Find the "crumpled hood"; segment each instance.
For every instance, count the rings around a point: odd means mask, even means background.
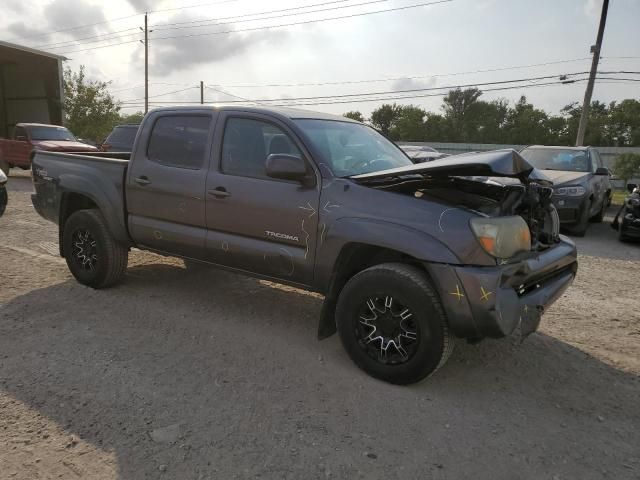
[[[537,180],[543,183],[551,182],[549,178],[543,173],[535,168],[517,152],[512,149],[505,149],[485,152],[476,152],[451,156],[426,163],[417,164],[391,169],[351,176],[354,180],[363,181],[398,177],[416,174],[425,174],[431,176],[474,176],[497,177],[510,177],[517,178],[522,181],[531,180]]]
[[[76,151],[96,151],[99,150],[95,147],[81,142],[75,141],[53,140],[41,140],[39,141],[35,140],[31,143],[41,149],[45,150]]]
[[[561,171],[552,170],[544,170],[544,174],[552,180],[555,186],[560,186],[564,184],[571,183],[580,183],[584,180],[586,180],[590,172]]]

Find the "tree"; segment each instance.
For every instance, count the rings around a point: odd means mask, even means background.
[[[388,104],[384,104],[380,107],[372,112],[371,119],[372,125],[379,130],[383,135],[388,136],[390,135],[390,131],[398,116],[399,108],[395,103],[392,105]]]
[[[443,100],[444,103],[442,107],[445,117],[450,124],[451,131],[450,132],[451,136],[449,141],[458,142],[468,142],[473,140],[472,136],[468,130],[466,121],[471,107],[483,93],[478,88],[471,88],[463,90],[457,89],[449,91]]]
[[[625,181],[625,185],[630,178],[640,177],[640,154],[636,153],[624,153],[615,158],[614,173]]]
[[[141,111],[139,111],[134,113],[125,115],[121,115],[120,118],[119,123],[122,124],[139,124],[141,123],[144,116],[144,113]]]
[[[364,123],[365,121],[364,117],[360,111],[350,111],[343,114],[344,117]]]
[[[510,144],[511,143],[523,145],[532,144],[547,144],[554,143],[554,139],[550,138],[549,127],[549,116],[542,110],[535,108],[532,104],[528,103],[525,96],[522,96],[513,108],[509,110],[507,117],[505,128],[505,134]]]
[[[424,141],[426,135],[425,126],[425,118],[427,114],[425,110],[416,106],[408,105],[397,107],[396,116],[390,131],[390,136],[393,140],[410,141]]]
[[[86,78],[84,66],[80,66],[79,72],[73,72],[69,67],[64,70],[64,105],[65,125],[77,136],[97,142],[103,141],[113,127],[120,119],[119,112],[120,108],[119,104],[107,90],[108,82],[94,81]]]

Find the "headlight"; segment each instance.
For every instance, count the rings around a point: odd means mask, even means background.
[[[582,196],[586,193],[586,189],[581,186],[570,186],[568,187],[563,187],[554,189],[554,194],[560,196]]]
[[[518,216],[492,218],[482,217],[473,218],[470,223],[471,228],[484,250],[491,255],[498,258],[509,258],[520,252],[531,250],[531,240],[530,231],[528,226],[522,217]]]

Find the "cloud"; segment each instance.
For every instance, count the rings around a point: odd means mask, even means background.
[[[105,21],[106,19],[102,10],[99,6],[76,0],[72,1],[64,0],[55,0],[44,7],[43,14],[48,23],[48,27],[52,30],[65,30],[77,26],[86,25],[92,25],[87,27],[65,31],[65,34],[74,38],[82,38],[99,33],[104,30],[109,31],[106,23],[97,26],[92,24]],[[72,10],[73,14],[69,15]]]
[[[584,6],[584,12],[587,17],[594,19],[598,19],[599,17],[602,5],[602,2],[598,0],[587,0]]]
[[[43,29],[37,28],[33,28],[30,24],[28,25],[20,21],[19,22],[15,22],[4,28],[12,34],[12,41],[19,41],[23,39],[38,43],[46,42],[50,37],[49,35],[45,34]]]
[[[261,44],[279,45],[288,37],[288,33],[281,30],[266,30],[248,33],[236,33],[179,38],[153,41],[153,37],[167,37],[183,34],[187,35],[195,31],[185,30],[158,30],[150,36],[151,61],[150,68],[155,75],[164,76],[177,71],[185,70],[198,65],[218,62],[228,58],[240,55]],[[191,21],[193,18],[181,12],[172,18],[168,23]],[[226,24],[211,32],[233,30],[234,26],[230,24]],[[195,33],[204,33],[203,29],[196,29]],[[137,52],[134,56],[135,62],[140,57]]]
[[[422,79],[406,78],[395,80],[391,85],[391,90],[396,91],[414,90],[428,88],[436,86],[437,81],[435,77],[430,77],[427,79]]]

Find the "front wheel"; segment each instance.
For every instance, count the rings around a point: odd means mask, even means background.
[[[433,373],[444,364],[453,350],[454,339],[448,327],[444,310],[435,289],[424,272],[416,267],[404,264],[388,263],[371,267],[357,274],[349,280],[339,295],[336,311],[337,328],[344,347],[351,358],[360,368],[373,377],[395,384],[411,384],[421,380]]]
[[[128,248],[114,240],[107,227],[105,219],[99,210],[91,209],[76,211],[68,218],[64,226],[63,239],[63,252],[69,269],[73,275],[80,283],[95,288],[104,288],[118,283],[124,276],[128,261]]]

